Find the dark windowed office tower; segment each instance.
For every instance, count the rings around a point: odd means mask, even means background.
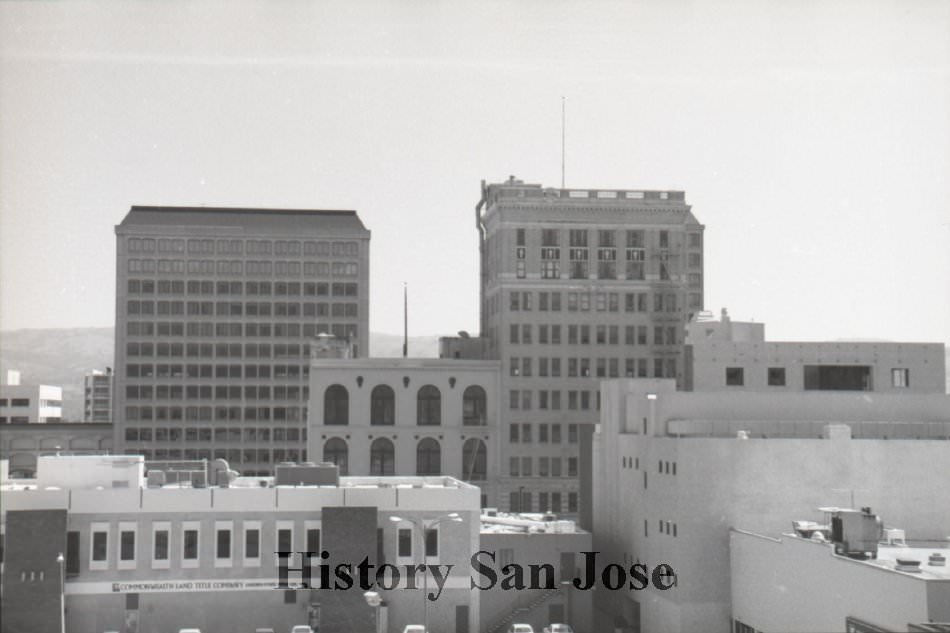
[[[703,309],[703,229],[680,191],[600,190],[546,188],[511,178],[505,183],[482,185],[482,196],[476,210],[481,252],[481,330],[488,358],[502,360],[502,456],[501,505],[511,510],[576,514],[579,509],[578,476],[583,469],[580,445],[599,417],[599,381],[608,377],[660,377],[682,379],[684,328],[691,315]]]
[[[231,467],[245,474],[270,474],[276,462],[305,460],[310,347],[318,334],[326,333],[349,341],[354,356],[368,356],[369,233],[355,211],[133,206],[117,229],[117,270],[115,350],[115,444],[117,452],[145,455],[148,460],[226,459]]]

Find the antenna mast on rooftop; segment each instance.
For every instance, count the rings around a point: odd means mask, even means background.
[[[408,283],[404,282],[404,329],[403,358],[407,358],[408,348],[408,314],[407,291],[407,284]]]
[[[565,134],[566,108],[565,104],[566,100],[562,95],[562,147],[561,176],[562,176],[561,183],[561,189],[565,188]]]

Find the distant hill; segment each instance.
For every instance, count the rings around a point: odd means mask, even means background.
[[[59,386],[63,388],[64,418],[73,421],[81,420],[83,403],[82,384],[84,374],[94,369],[105,369],[114,363],[114,329],[109,327],[96,328],[48,329],[27,329],[0,332],[0,371],[17,370],[21,372],[21,382]],[[380,333],[371,333],[370,341],[372,354],[377,357],[397,357],[402,355],[402,336]],[[413,357],[438,357],[438,335],[409,338],[409,355]]]
[[[82,420],[82,379],[84,374],[94,369],[103,369],[113,364],[113,328],[98,328],[48,329],[26,329],[0,332],[0,370],[15,369],[21,371],[21,382],[48,384],[63,387],[64,418],[68,420]],[[371,350],[374,357],[397,357],[402,355],[402,336],[393,334],[371,333]],[[438,336],[422,336],[409,338],[409,356],[414,357],[438,357]],[[947,367],[950,367],[950,347],[947,351]],[[948,373],[947,392],[950,393],[950,373]]]

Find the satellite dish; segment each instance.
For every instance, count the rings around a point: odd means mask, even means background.
[[[459,331],[458,334],[460,338],[465,339],[469,339],[470,337],[469,333],[466,331]]]

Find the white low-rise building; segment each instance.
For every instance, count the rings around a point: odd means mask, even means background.
[[[203,631],[250,630],[265,626],[283,632],[298,624],[317,625],[321,633],[372,631],[378,614],[380,631],[397,631],[428,618],[431,630],[479,631],[479,593],[470,590],[470,557],[479,545],[480,494],[478,488],[450,477],[339,477],[333,465],[292,465],[277,467],[277,485],[272,478],[236,478],[223,462],[198,462],[195,470],[146,471],[142,456],[40,457],[37,480],[5,482],[1,493],[5,557],[2,590],[4,631],[61,631],[61,598],[65,606],[65,632],[128,631],[162,633],[192,626]],[[383,598],[378,613],[366,602],[358,579],[350,589],[337,584],[337,565],[357,566],[365,560],[375,569],[386,563],[401,569],[424,562],[444,571],[441,581],[434,572],[427,575],[429,592],[440,592],[424,609],[421,572],[416,576],[415,590],[406,590],[406,573],[397,584],[389,571],[373,588]],[[312,558],[311,588],[301,588],[303,552],[328,552],[328,558]],[[277,552],[296,551],[283,588]],[[324,585],[319,568],[327,564],[334,573]],[[370,582],[380,580],[371,570]]]

